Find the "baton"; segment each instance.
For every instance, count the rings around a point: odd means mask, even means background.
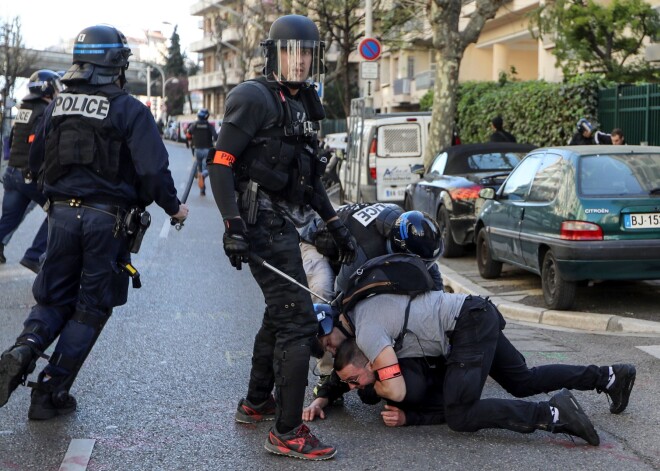
[[[193,163],[190,172],[188,180],[181,199],[181,204],[185,204],[189,195],[190,191],[196,175],[197,171],[197,161],[193,159]],[[175,226],[176,230],[180,230],[184,225],[184,221],[182,219],[181,221],[172,217],[170,219],[171,225]]]
[[[253,253],[249,253],[249,258],[255,263],[264,267],[265,267],[306,291],[312,295],[318,298],[327,304],[331,304],[331,301],[329,301],[314,292],[304,285],[300,283],[296,280],[290,276],[276,268],[267,262],[259,256]]]

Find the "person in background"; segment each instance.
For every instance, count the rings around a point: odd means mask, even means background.
[[[614,145],[625,145],[625,138],[622,129],[618,128],[614,128],[611,133],[610,135],[611,143]]]
[[[213,146],[218,136],[214,126],[208,121],[209,115],[208,109],[202,107],[197,114],[197,121],[191,124],[188,128],[186,133],[187,141],[191,143],[194,154],[197,161],[197,170],[198,186],[200,190],[200,195],[204,196],[206,192],[205,178],[207,177],[208,173],[206,161],[209,151]]]
[[[49,103],[62,91],[62,85],[58,73],[50,70],[42,69],[33,73],[28,84],[29,93],[22,99],[10,137],[10,150],[8,166],[3,177],[4,193],[0,223],[0,263],[5,263],[4,246],[26,215],[32,202],[47,210],[47,199],[37,186],[37,182],[28,171],[28,158],[31,145],[35,138],[35,133],[42,120],[44,112]],[[37,274],[40,266],[40,258],[46,250],[48,233],[48,222],[45,218],[31,245],[19,263]]]
[[[503,123],[503,118],[498,115],[491,120],[491,125],[493,132],[490,137],[490,142],[510,142],[515,143],[516,139],[509,131],[504,130]]]

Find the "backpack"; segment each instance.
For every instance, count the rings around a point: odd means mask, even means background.
[[[408,295],[410,298],[406,307],[404,324],[402,332],[395,340],[395,351],[400,349],[406,332],[411,302],[413,298],[422,293],[434,290],[434,282],[428,271],[426,264],[419,256],[405,253],[394,253],[380,256],[370,259],[354,272],[349,279],[348,288],[339,301],[339,308],[351,325],[355,333],[355,327],[348,314],[359,301],[375,295],[383,293]]]

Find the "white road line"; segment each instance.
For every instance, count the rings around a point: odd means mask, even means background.
[[[161,238],[167,238],[169,234],[169,229],[171,225],[169,215],[165,220],[161,229],[159,236]]]
[[[660,358],[660,345],[650,345],[648,346],[639,346],[635,347],[657,358]]]
[[[95,442],[95,439],[72,439],[68,449],[60,466],[59,471],[85,471],[89,462]]]

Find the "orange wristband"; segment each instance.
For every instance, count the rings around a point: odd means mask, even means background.
[[[401,376],[400,365],[397,363],[377,370],[376,371],[379,381],[383,381],[395,378]]]

